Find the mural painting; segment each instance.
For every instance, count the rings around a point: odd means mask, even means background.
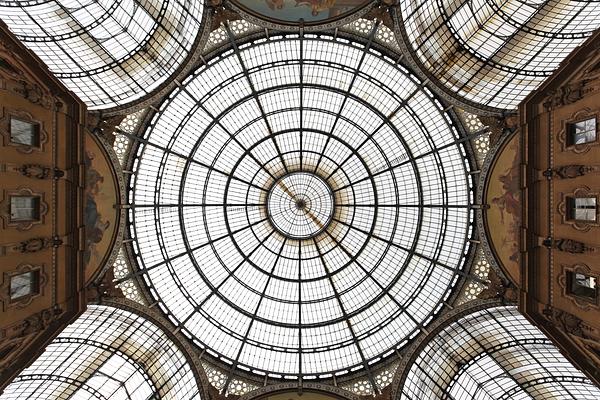
[[[96,141],[90,134],[86,134],[84,161],[86,174],[85,179],[85,209],[84,214],[86,249],[84,253],[84,263],[86,267],[86,280],[96,271],[110,251],[115,228],[118,223],[115,207],[118,197],[109,161],[105,157],[104,152]]]
[[[362,0],[235,0],[238,4],[252,12],[268,19],[272,19],[290,23],[298,22],[302,19],[307,22],[321,22],[339,17],[357,10],[369,2]]]
[[[521,223],[521,208],[519,184],[519,142],[516,134],[506,144],[499,155],[489,176],[489,181],[487,189],[487,203],[489,207],[486,213],[487,227],[495,227],[487,230],[492,245],[499,259],[514,280],[519,281],[519,239]],[[497,226],[504,229],[496,229]]]

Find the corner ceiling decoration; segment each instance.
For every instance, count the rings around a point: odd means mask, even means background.
[[[600,27],[600,1],[554,0],[464,0],[445,2],[434,0],[400,0],[395,13],[397,36],[415,56],[426,72],[437,80],[449,91],[477,104],[500,109],[513,109],[533,90],[548,78],[566,56]]]
[[[462,145],[464,140],[453,113],[446,110],[425,84],[403,67],[371,47],[377,24],[365,44],[322,35],[276,35],[233,46],[188,77],[158,108],[139,143],[130,199],[131,236],[135,239],[138,273],[163,312],[196,344],[235,368],[288,379],[325,377],[363,369],[407,344],[441,311],[463,272],[472,230],[470,162]]]
[[[169,0],[56,0],[22,1],[0,0],[0,15],[11,30],[27,47],[34,51],[57,77],[92,109],[103,109],[124,105],[152,92],[168,79],[187,58],[203,28],[202,24],[204,9],[201,1]]]

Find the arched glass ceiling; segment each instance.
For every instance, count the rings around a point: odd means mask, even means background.
[[[202,27],[203,6],[201,1],[165,0],[34,0],[26,1],[0,0],[0,13],[2,19],[23,43],[36,53],[49,67],[52,73],[74,92],[92,109],[101,109],[122,105],[137,99],[151,92],[164,82],[186,59]]]
[[[461,274],[471,232],[469,165],[456,124],[430,90],[404,67],[364,45],[326,36],[304,36],[273,36],[235,47],[201,67],[163,102],[140,141],[130,196],[132,228],[139,270],[153,297],[171,320],[199,345],[236,367],[292,378],[360,369],[408,342],[441,308]]]
[[[0,399],[4,400],[15,399],[96,399],[103,400],[156,399],[200,399],[197,382],[183,354],[156,325],[134,313],[112,307],[91,305],[86,312],[60,334],[31,366],[22,371],[5,389]]]
[[[499,109],[513,109],[528,94],[542,83],[558,66],[561,61],[600,26],[600,1],[559,0],[468,0],[450,1],[428,0],[400,0],[399,7],[401,22],[398,26],[427,72],[439,80],[448,89],[471,101]]]
[[[453,323],[431,339],[420,353],[412,366],[399,396],[403,400],[431,399],[472,400],[534,399],[539,400],[557,399],[576,400],[594,400],[600,398],[600,390],[567,360],[543,333],[530,323],[512,306],[502,306],[475,312]]]

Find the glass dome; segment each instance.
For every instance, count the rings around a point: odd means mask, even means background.
[[[195,343],[234,368],[288,378],[326,376],[360,370],[404,346],[434,318],[455,288],[468,254],[472,225],[470,165],[454,115],[408,70],[366,44],[320,35],[288,35],[257,39],[221,53],[186,79],[160,106],[139,141],[130,194],[130,217],[138,272],[160,308]]]

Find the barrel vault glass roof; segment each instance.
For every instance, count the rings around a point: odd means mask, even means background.
[[[92,109],[102,109],[126,104],[151,92],[161,84],[178,68],[188,55],[197,36],[200,32],[204,7],[200,1],[160,0],[30,0],[26,1],[0,0],[0,15],[2,19],[24,44],[36,53],[68,88],[73,91]]]
[[[568,361],[542,332],[520,315],[515,306],[502,306],[479,311],[455,321],[440,333],[434,336],[416,358],[404,383],[399,398],[403,400],[430,399],[450,399],[454,400],[551,399],[589,400],[600,398],[600,390]]]

